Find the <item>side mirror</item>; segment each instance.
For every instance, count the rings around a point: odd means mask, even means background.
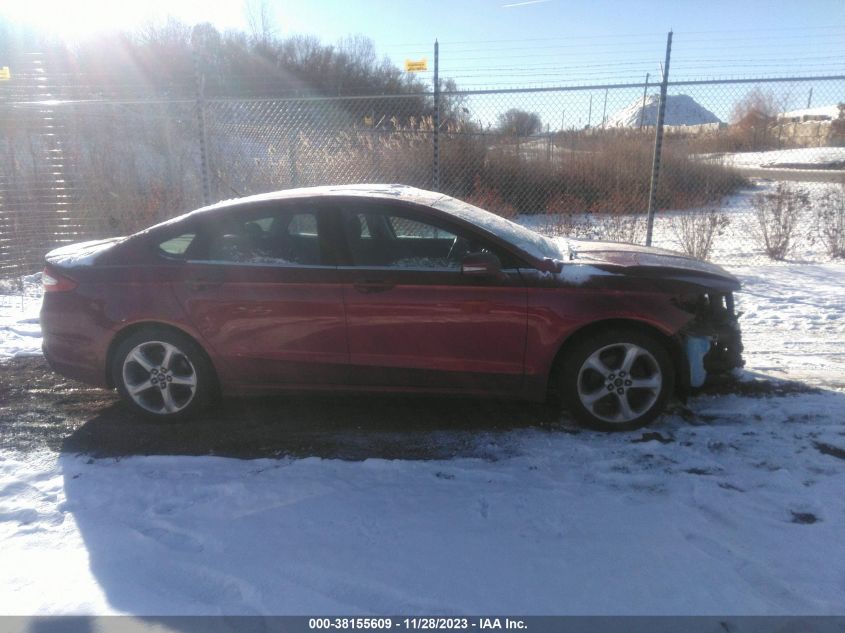
[[[465,255],[461,261],[461,271],[463,275],[474,277],[499,277],[502,273],[502,269],[501,262],[495,254],[488,252],[478,252]]]

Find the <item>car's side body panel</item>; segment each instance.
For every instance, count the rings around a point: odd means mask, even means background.
[[[562,288],[535,287],[528,290],[525,384],[525,397],[532,400],[541,399],[545,396],[548,379],[559,351],[567,340],[584,328],[600,322],[628,322],[651,328],[667,336],[673,336],[693,317],[672,305],[667,296],[654,293],[640,293],[620,294],[603,290],[576,287]]]
[[[108,385],[108,352],[116,336],[128,328],[140,323],[156,323],[173,326],[196,338],[197,334],[170,288],[170,283],[179,276],[180,266],[147,261],[145,265],[128,264],[74,269],[61,272],[77,281],[78,285],[74,292],[45,293],[40,316],[44,341],[44,350],[49,362],[61,373],[88,383],[103,386]],[[126,259],[131,259],[131,253],[127,248]]]
[[[457,271],[350,269],[341,269],[346,307],[352,382],[364,385],[401,386],[517,392],[521,388],[524,363],[526,323],[526,289],[516,281],[507,279],[472,284]]]
[[[347,379],[349,357],[346,339],[346,326],[342,294],[335,267],[262,266],[187,262],[172,287],[192,324],[200,334],[210,353],[217,357],[234,379],[232,383],[258,389],[281,385],[343,384]]]

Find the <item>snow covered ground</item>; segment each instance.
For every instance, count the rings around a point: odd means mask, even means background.
[[[332,613],[697,614],[845,614],[845,286],[845,262],[758,264],[739,252],[741,265],[732,268],[745,285],[738,299],[748,364],[741,378],[751,383],[764,377],[799,379],[820,389],[773,396],[711,395],[696,397],[642,433],[607,435],[575,430],[564,420],[558,429],[520,428],[479,433],[471,439],[486,457],[423,461],[370,459],[358,462],[324,459],[239,460],[211,457],[145,456],[95,460],[85,455],[0,451],[0,614],[328,614]],[[28,297],[0,293],[0,357],[39,353],[37,276],[27,279]],[[658,241],[672,241],[666,226],[659,225]],[[442,429],[430,441],[442,441]]]
[[[842,431],[845,402],[841,394],[828,393],[769,399],[709,398],[695,404],[699,422],[690,424],[675,416],[660,423],[655,437],[531,430],[482,436],[491,458],[437,461],[237,460],[209,457],[138,457],[116,460],[46,453],[0,455],[1,613],[268,614],[392,613],[645,614],[840,614],[845,612],[845,496],[845,460],[823,452],[845,446]]]
[[[737,309],[743,313],[741,320],[747,369],[771,377],[791,379],[845,392],[845,262],[813,265],[763,265],[733,268],[743,282],[743,291],[737,294]]]
[[[39,322],[39,313],[41,302],[41,282],[39,273],[24,278],[20,284],[15,284],[0,282],[0,360],[21,356],[41,355],[41,332]]]
[[[774,168],[797,169],[845,169],[845,148],[837,147],[811,147],[805,148],[774,150],[759,152],[748,152],[717,154],[713,154],[701,157],[723,162],[728,165],[740,168]]]

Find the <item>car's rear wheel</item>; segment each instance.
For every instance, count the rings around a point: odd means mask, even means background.
[[[563,360],[560,389],[566,405],[577,420],[586,426],[603,431],[633,430],[648,424],[662,412],[674,388],[674,374],[671,359],[665,346],[654,336],[635,330],[609,330],[585,338],[577,343]]]
[[[131,334],[118,345],[114,354],[111,368],[113,380],[121,396],[134,410],[151,419],[166,421],[174,421],[188,418],[206,405],[214,393],[214,373],[205,355],[195,342],[186,336],[166,328],[150,327]]]

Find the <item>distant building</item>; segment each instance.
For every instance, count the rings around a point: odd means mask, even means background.
[[[817,107],[795,110],[778,114],[777,118],[779,122],[798,123],[812,121],[832,121],[839,117],[839,105],[829,105]]]

